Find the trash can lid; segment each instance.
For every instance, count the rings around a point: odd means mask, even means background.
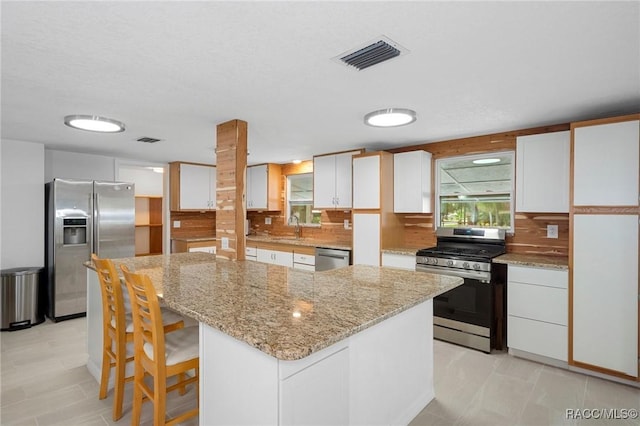
[[[12,276],[19,275],[34,274],[38,273],[44,269],[43,267],[17,267],[19,268],[1,269],[0,274],[3,276]]]

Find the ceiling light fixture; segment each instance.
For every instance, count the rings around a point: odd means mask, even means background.
[[[475,164],[490,164],[497,163],[501,161],[499,158],[486,158],[482,159],[478,159],[471,161]]]
[[[69,115],[64,118],[65,125],[74,128],[82,130],[105,133],[112,133],[123,132],[125,129],[125,125],[119,121],[103,117],[90,115]]]
[[[364,120],[365,124],[376,127],[394,127],[407,125],[417,120],[416,112],[410,109],[394,108],[388,108],[372,112],[365,115]]]
[[[297,160],[293,160],[292,163],[295,164],[299,164],[303,161],[301,160],[295,159]]]

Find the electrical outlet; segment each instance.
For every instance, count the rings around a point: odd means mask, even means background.
[[[228,250],[229,248],[229,238],[227,237],[222,237],[221,240],[221,248],[224,250]]]
[[[270,225],[272,224],[272,220],[271,217],[265,217],[265,223],[266,225]]]
[[[176,228],[180,228],[181,226],[181,222],[179,221],[173,221],[173,227]]]
[[[547,225],[547,238],[552,238],[557,239],[558,237],[558,225]]]
[[[349,223],[349,219],[345,219],[344,222],[344,229],[349,229],[350,224]]]

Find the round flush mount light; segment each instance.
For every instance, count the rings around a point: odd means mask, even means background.
[[[471,161],[475,164],[490,164],[497,163],[501,161],[499,158],[486,158],[482,159],[478,159]]]
[[[388,108],[372,112],[365,115],[364,120],[365,124],[376,127],[394,127],[407,125],[417,120],[416,112],[410,109],[396,108]]]
[[[74,128],[82,130],[105,133],[112,133],[123,132],[125,129],[125,125],[119,121],[103,117],[91,115],[69,115],[64,118],[65,125]]]

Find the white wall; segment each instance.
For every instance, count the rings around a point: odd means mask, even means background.
[[[117,181],[130,182],[135,183],[135,195],[146,195],[163,196],[163,173],[157,173],[147,167],[126,165],[120,165],[118,171]]]
[[[3,269],[19,267],[44,267],[44,246],[45,242],[44,233],[44,164],[45,154],[44,145],[36,143],[8,140],[1,140],[0,159],[1,168],[0,173],[1,180],[0,203],[0,267]]]
[[[61,151],[46,149],[45,154],[44,168],[45,170],[45,182],[49,182],[55,178],[97,180],[114,181],[116,176],[115,169],[116,158],[96,155]]]

